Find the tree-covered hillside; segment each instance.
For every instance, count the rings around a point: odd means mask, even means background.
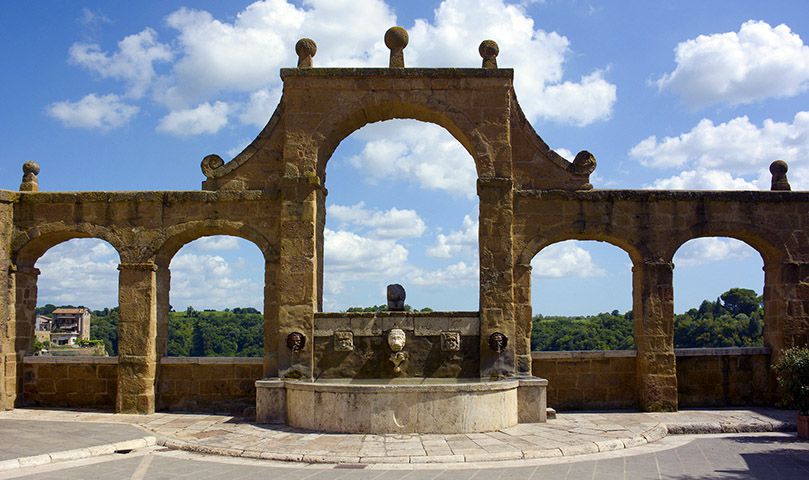
[[[263,356],[263,318],[261,312],[253,308],[237,308],[223,311],[205,310],[200,312],[189,306],[184,312],[170,312],[168,347],[168,356],[225,356],[258,357]],[[682,348],[756,346],[762,345],[763,312],[762,299],[753,290],[732,288],[713,301],[704,300],[699,307],[675,316],[675,347]],[[632,311],[622,313],[615,311],[589,316],[548,316],[538,315],[533,318],[531,344],[532,350],[555,351],[584,350],[617,350],[634,348]],[[117,355],[117,328],[119,313],[117,308],[92,311],[91,338],[103,341],[110,355]],[[368,307],[351,307],[348,312],[375,312],[388,310],[386,305]],[[47,315],[57,307],[50,304],[36,309],[38,314]],[[429,312],[429,307],[418,311]]]
[[[762,346],[763,313],[762,298],[752,290],[732,287],[713,302],[706,300],[697,308],[692,308],[683,314],[675,315],[675,348],[731,347],[736,346]],[[610,313],[602,313],[590,316],[566,317],[557,316],[549,317],[538,315],[533,318],[531,345],[534,351],[609,350],[634,349],[633,331],[634,327],[632,311],[621,314],[616,310]]]

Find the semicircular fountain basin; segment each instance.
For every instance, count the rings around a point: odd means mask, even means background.
[[[518,380],[485,381],[474,379],[430,378],[406,378],[401,379],[331,379],[312,382],[292,380],[283,380],[286,392],[287,422],[290,426],[317,431],[349,433],[464,433],[494,431],[518,424]]]

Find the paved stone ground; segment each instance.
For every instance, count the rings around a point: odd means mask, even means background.
[[[0,413],[0,424],[10,420],[31,420],[101,422],[138,425],[151,431],[160,438],[160,443],[170,448],[217,455],[313,463],[386,464],[453,463],[564,457],[619,450],[636,447],[659,440],[670,434],[794,431],[794,412],[773,409],[685,411],[670,413],[605,412],[562,414],[544,424],[522,424],[496,432],[454,435],[418,434],[396,435],[334,434],[301,431],[281,426],[258,425],[227,416],[162,413],[146,416],[29,409],[17,409],[12,411]]]
[[[0,472],[0,479],[72,480],[101,479],[109,480],[210,479],[244,480],[274,478],[297,480],[333,479],[338,480],[366,479],[371,480],[530,480],[535,479],[598,480],[671,479],[683,480],[710,479],[753,479],[804,480],[809,478],[809,442],[798,442],[793,434],[777,433],[745,433],[741,434],[668,436],[656,443],[631,449],[575,457],[498,462],[485,464],[407,465],[332,465],[271,462],[247,459],[200,455],[177,451],[146,450],[126,455],[109,456],[4,472]]]
[[[38,455],[62,451],[92,447],[144,438],[150,434],[135,426],[116,424],[92,423],[83,424],[78,430],[75,422],[50,421],[46,423],[34,423],[30,421],[1,418],[0,423],[0,461],[21,457]]]

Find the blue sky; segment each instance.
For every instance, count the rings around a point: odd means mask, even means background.
[[[230,159],[260,131],[278,102],[281,85],[277,69],[295,65],[294,41],[307,35],[318,42],[315,66],[385,66],[388,56],[381,39],[387,27],[399,24],[411,32],[405,55],[408,66],[480,66],[477,44],[488,37],[500,44],[499,65],[515,68],[515,88],[523,109],[546,142],[567,158],[585,148],[599,159],[593,182],[596,188],[768,189],[770,161],[788,160],[793,190],[809,187],[809,16],[802,1],[539,1],[465,0],[389,2],[378,0],[273,0],[265,2],[16,2],[5,5],[0,23],[3,33],[3,127],[0,131],[0,188],[17,190],[23,161],[33,158],[42,165],[41,190],[197,190],[203,178],[198,162],[210,152]],[[327,167],[328,204],[325,289],[326,311],[384,302],[384,286],[392,281],[404,284],[411,305],[447,309],[477,309],[477,199],[474,193],[474,166],[468,154],[441,127],[410,121],[393,121],[367,126],[342,142]],[[544,314],[585,314],[631,308],[631,271],[628,256],[615,247],[595,242],[567,242],[549,247],[534,258],[533,309]],[[261,305],[261,263],[258,249],[244,241],[218,237],[192,243],[179,252],[172,265],[172,305],[217,308]],[[687,243],[675,258],[675,310],[681,311],[736,285],[762,290],[761,257],[739,241],[710,239]],[[53,248],[41,260],[40,303],[82,303],[97,308],[116,304],[116,252],[92,240],[75,240]]]

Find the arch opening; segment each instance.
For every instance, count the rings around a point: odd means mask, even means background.
[[[184,244],[170,258],[167,271],[158,270],[158,277],[168,274],[170,281],[158,278],[158,289],[168,287],[166,292],[158,292],[158,337],[159,348],[166,357],[263,357],[264,325],[264,295],[265,261],[263,253],[254,243],[235,236],[223,235],[201,236]],[[161,326],[164,321],[168,328]]]
[[[566,240],[548,245],[538,252],[531,262],[531,304],[532,308],[531,351],[544,351],[630,350],[634,348],[634,327],[632,311],[632,262],[628,253],[615,245],[601,241]]]
[[[763,298],[764,275],[762,254],[748,243],[729,237],[703,237],[690,240],[681,245],[674,256],[675,348],[755,347],[764,345],[765,314]]]
[[[338,311],[352,309],[379,309],[386,307],[386,285],[396,283],[403,285],[407,292],[406,302],[415,309],[450,310],[478,310],[479,288],[477,171],[468,151],[447,130],[433,124],[412,120],[392,120],[364,126],[342,141],[329,162],[328,197],[322,199],[319,222],[319,245],[322,249],[320,272],[320,311]]]
[[[24,271],[18,277],[18,289],[28,289],[36,306],[34,312],[28,312],[25,305],[18,305],[18,312],[33,313],[33,335],[29,352],[38,355],[85,356],[105,356],[117,354],[118,287],[118,266],[120,262],[119,254],[113,246],[104,240],[93,238],[73,238],[48,248],[35,261],[34,267],[38,270],[38,278],[34,275],[27,278]]]

